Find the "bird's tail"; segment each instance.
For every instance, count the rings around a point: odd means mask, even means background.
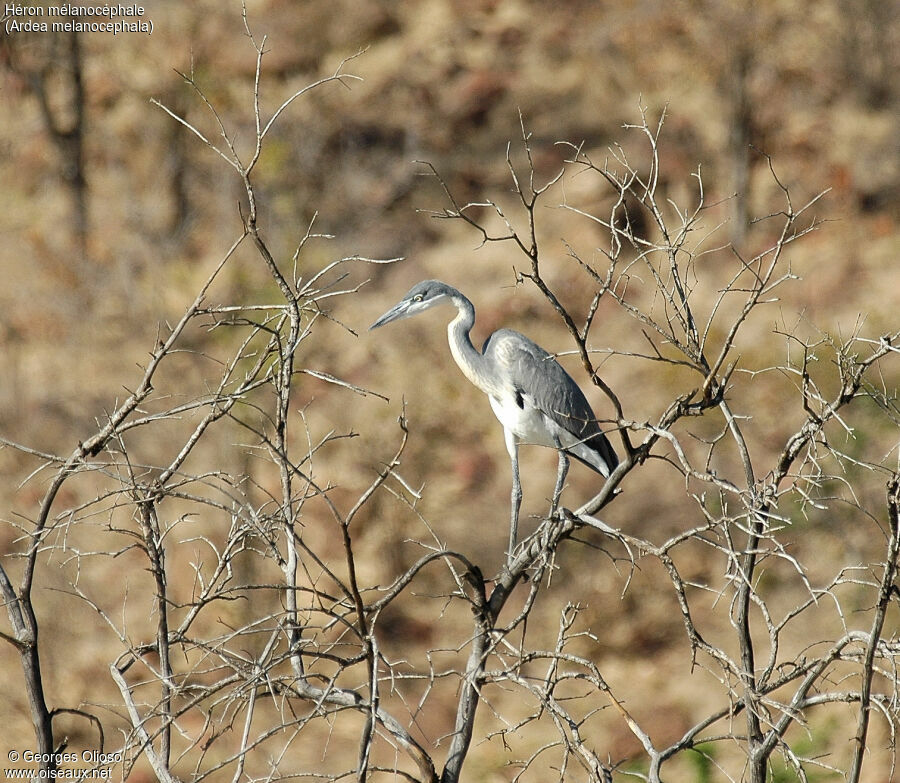
[[[566,453],[607,478],[620,462],[611,444],[605,434],[601,432],[597,432],[589,438],[566,449]]]

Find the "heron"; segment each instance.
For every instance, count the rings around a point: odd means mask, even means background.
[[[467,379],[487,395],[494,414],[503,426],[506,447],[511,460],[512,480],[508,562],[512,559],[516,544],[519,513],[522,497],[518,460],[519,443],[554,448],[558,453],[558,468],[550,515],[556,514],[571,456],[606,478],[618,465],[618,457],[600,426],[585,396],[577,384],[552,355],[521,333],[505,328],[493,332],[486,340],[480,353],[473,345],[469,334],[475,323],[475,309],[471,301],[454,287],[437,280],[426,280],[413,286],[403,298],[370,326],[370,330],[410,317],[442,304],[452,304],[458,313],[448,324],[448,337],[451,354]]]

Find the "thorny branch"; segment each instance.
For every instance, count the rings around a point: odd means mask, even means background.
[[[823,341],[833,349],[840,388],[828,400],[810,378],[809,361],[817,347],[805,342],[801,375],[805,420],[790,434],[771,468],[762,468],[749,415],[737,413],[735,371],[744,367],[738,349],[740,336],[759,309],[776,300],[783,285],[798,278],[787,257],[788,248],[821,225],[811,212],[824,192],[797,206],[766,155],[769,171],[784,196],[785,208],[760,220],[781,222],[774,241],[748,259],[729,245],[708,250],[704,246],[717,229],[703,226],[709,212],[700,170],[696,171],[696,202],[681,209],[661,191],[659,146],[665,113],[652,125],[643,109],[640,124],[625,127],[643,137],[649,158],[642,168],[622,146],[613,146],[600,164],[580,145],[570,145],[569,169],[600,178],[612,192],[606,216],[567,202],[562,205],[579,219],[588,219],[608,233],[609,245],[594,251],[607,261],[604,269],[566,240],[567,254],[596,286],[582,315],[561,299],[543,273],[537,206],[552,185],[564,180],[566,169],[551,177],[547,188],[536,188],[530,136],[523,128],[521,141],[527,174],[522,177],[506,153],[518,214],[492,200],[458,203],[445,180],[432,168],[450,205],[433,216],[467,222],[487,242],[509,242],[526,257],[530,271],[517,273],[517,281],[530,280],[561,319],[587,373],[612,404],[626,456],[599,493],[574,514],[563,509],[559,520],[547,520],[522,547],[508,574],[500,577],[488,604],[502,607],[519,577],[587,525],[624,549],[633,564],[635,553],[660,561],[669,577],[691,649],[691,664],[718,669],[726,705],[703,718],[676,743],[662,750],[609,692],[612,703],[641,744],[649,763],[646,780],[661,781],[663,764],[698,746],[735,740],[745,751],[746,775],[756,783],[768,780],[776,749],[803,779],[812,760],[797,758],[785,737],[792,725],[807,725],[815,706],[851,700],[861,705],[848,780],[859,780],[877,671],[897,665],[898,641],[884,638],[884,618],[896,576],[896,475],[889,482],[889,528],[869,635],[850,630],[817,653],[788,653],[785,642],[810,614],[822,612],[824,597],[836,603],[841,623],[847,627],[839,597],[842,587],[854,581],[848,569],[816,588],[782,534],[796,521],[782,509],[798,502],[826,510],[832,502],[819,490],[845,472],[848,461],[829,434],[835,425],[849,433],[848,409],[860,400],[874,401],[886,414],[896,437],[898,420],[895,392],[883,380],[886,360],[895,358],[900,331],[872,340]],[[623,405],[621,395],[599,377],[590,340],[595,314],[608,299],[639,324],[650,354],[617,347],[598,350],[609,358],[663,363],[692,370],[698,381],[677,394],[654,420],[640,420]],[[649,460],[662,460],[682,475],[690,493],[704,521],[661,544],[616,530],[595,517],[626,487],[628,475]],[[532,694],[540,708],[532,720],[549,711],[559,728],[563,760],[578,756],[592,780],[608,780],[614,768],[600,763],[572,717],[560,721],[560,707],[550,694],[564,679],[557,674],[538,688],[518,674],[530,655],[524,652],[508,673],[483,674],[491,683],[512,682]],[[727,606],[738,653],[708,637],[694,608],[697,591],[730,596]],[[771,596],[761,589],[762,568],[772,569],[779,561],[788,565],[808,597],[776,621]],[[684,551],[698,542],[720,556],[725,581],[721,587],[693,583],[682,576]],[[711,252],[732,261],[733,270],[712,297],[704,294],[698,262]],[[862,670],[860,690],[825,696],[846,665],[858,661]],[[693,438],[687,424],[695,418],[719,419],[718,435],[710,440]],[[855,491],[840,502],[871,517]],[[760,625],[768,642],[764,667],[759,667]],[[579,662],[599,688],[602,678],[587,660]],[[884,466],[855,461],[861,469],[877,474]],[[743,712],[747,730],[739,733],[733,720]],[[499,217],[506,231],[491,230],[492,217]],[[705,443],[706,455],[698,460],[696,442]],[[897,727],[896,717],[887,719],[892,737]]]

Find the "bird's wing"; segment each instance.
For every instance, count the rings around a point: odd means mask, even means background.
[[[580,388],[554,357],[525,336],[512,330],[504,329],[494,333],[485,344],[484,353],[505,369],[503,375],[514,388],[509,391],[522,393],[528,397],[531,404],[567,431],[579,437],[587,437],[599,430],[593,411]]]
[[[503,369],[502,376],[512,387],[508,392],[518,395],[556,424],[601,457],[610,471],[615,468],[618,460],[611,446],[603,433],[585,396],[577,384],[553,356],[528,338],[514,330],[502,329],[491,335],[485,343],[483,353]],[[581,449],[565,449],[584,462],[580,453]],[[588,463],[597,468],[592,458]]]

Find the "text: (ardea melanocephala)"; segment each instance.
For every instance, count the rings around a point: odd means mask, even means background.
[[[471,344],[470,333],[475,321],[475,309],[470,300],[452,286],[437,280],[427,280],[417,284],[394,306],[374,322],[369,329],[375,329],[393,321],[409,317],[441,304],[453,304],[459,312],[447,327],[451,353],[466,377],[489,397],[492,409],[504,428],[505,439],[512,466],[511,519],[508,558],[512,558],[516,542],[519,510],[522,497],[518,466],[518,443],[540,445],[556,449],[559,456],[558,473],[551,506],[551,515],[556,511],[571,455],[607,478],[615,468],[619,459],[599,425],[581,389],[554,357],[521,333],[506,328],[495,331],[485,342],[481,353]]]

